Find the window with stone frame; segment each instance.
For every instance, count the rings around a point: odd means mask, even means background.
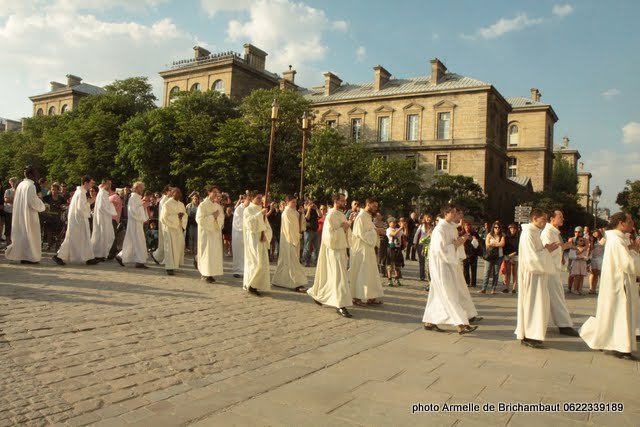
[[[405,160],[409,161],[411,165],[412,169],[417,169],[418,163],[417,159],[417,155],[413,154],[415,155],[407,155],[405,156]]]
[[[169,102],[172,103],[175,101],[176,94],[177,96],[180,91],[180,88],[177,86],[173,86],[175,87],[172,87],[169,93]]]
[[[360,140],[362,137],[362,119],[360,118],[352,118],[351,121],[351,138],[356,141]]]
[[[39,108],[36,113],[37,116],[42,116],[44,113],[42,108]]]
[[[508,144],[510,147],[517,146],[519,143],[519,128],[517,124],[513,124],[509,126]]]
[[[68,110],[68,105],[66,104],[64,104],[61,109],[61,114],[63,114],[67,112]]]
[[[509,157],[507,164],[507,176],[508,178],[512,178],[517,176],[517,158],[513,157]]]
[[[51,106],[48,111],[48,115],[51,116],[55,115],[55,107],[53,106]]]
[[[220,93],[225,93],[225,90],[224,81],[220,79],[219,79],[215,81],[212,86],[212,90],[216,91]]]
[[[378,141],[382,142],[386,142],[390,140],[390,116],[379,116],[378,119]]]
[[[451,129],[451,112],[439,112],[438,115],[438,121],[437,136],[439,140],[446,139],[450,139]]]
[[[435,164],[435,169],[436,173],[448,173],[449,171],[449,155],[447,154],[438,154],[436,155]]]
[[[325,123],[326,126],[334,129],[337,128],[337,120],[333,119],[328,119],[330,120],[326,120]]]
[[[201,92],[201,84],[199,83],[194,83],[191,87],[190,91],[194,92],[195,91]]]
[[[418,140],[419,126],[419,114],[408,114],[406,117],[406,141],[414,141]]]

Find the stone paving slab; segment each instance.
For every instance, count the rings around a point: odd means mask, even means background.
[[[261,299],[243,293],[240,280],[227,275],[214,284],[203,284],[194,268],[186,267],[170,278],[156,265],[145,271],[106,263],[95,266],[57,266],[47,259],[37,266],[25,266],[1,260],[0,268],[0,425],[138,425],[142,426],[215,425],[412,425],[417,422],[432,425],[532,425],[540,423],[598,425],[637,425],[640,403],[637,391],[640,367],[636,362],[620,361],[588,349],[580,340],[559,335],[553,327],[549,331],[547,351],[524,349],[513,337],[516,295],[472,295],[481,315],[486,316],[476,333],[461,337],[451,329],[445,334],[422,331],[420,321],[427,297],[420,282],[405,278],[403,288],[387,288],[383,307],[353,308],[354,319],[342,319],[332,309],[316,307],[307,296],[276,288]],[[541,413],[501,412],[437,412],[411,413],[412,404],[481,404],[500,401],[529,403],[588,402],[625,402],[624,413],[580,412]],[[595,311],[595,298],[570,296],[566,299],[578,325]],[[404,275],[415,278],[417,264],[409,262]],[[311,282],[313,269],[306,269]]]

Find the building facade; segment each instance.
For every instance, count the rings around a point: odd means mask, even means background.
[[[592,208],[591,203],[591,195],[590,184],[592,176],[590,172],[584,170],[584,163],[579,162],[581,156],[578,150],[569,146],[570,140],[567,136],[564,136],[562,144],[554,146],[554,154],[555,158],[564,158],[575,170],[578,178],[577,195],[579,204],[589,211],[590,213]]]
[[[82,78],[70,74],[66,76],[68,82],[65,84],[54,81],[50,82],[51,87],[50,91],[44,94],[29,97],[33,104],[33,116],[63,114],[76,108],[83,97],[105,93],[104,89],[100,87],[82,82]]]

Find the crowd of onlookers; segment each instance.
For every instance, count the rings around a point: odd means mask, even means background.
[[[479,227],[469,222],[463,222],[459,228],[460,234],[470,235],[464,244],[465,257],[462,262],[465,280],[469,287],[479,287],[482,294],[499,292],[516,294],[518,278],[518,251],[520,228],[518,224],[513,223],[506,225],[496,221],[483,223]],[[387,278],[389,286],[401,286],[402,270],[407,260],[418,261],[418,278],[422,281],[428,281],[428,253],[430,237],[436,218],[426,214],[420,217],[413,211],[406,217],[385,217],[378,211],[373,219],[380,240],[377,250],[379,273]],[[565,236],[565,240],[572,243],[571,248],[565,251],[563,259],[569,274],[568,292],[581,295],[588,276],[588,294],[595,294],[600,273],[605,242],[603,229],[591,230],[589,226],[576,226],[571,236]],[[38,193],[47,208],[41,215],[44,249],[56,250],[63,240],[67,222],[66,209],[75,190],[62,182],[49,183],[46,179],[40,179],[37,184]],[[306,199],[299,207],[301,223],[302,241],[300,257],[302,263],[308,267],[316,265],[325,216],[330,205],[317,203],[311,199]],[[158,235],[159,205],[162,193],[146,191],[142,201],[148,212],[149,220],[144,224],[148,250],[157,249]],[[202,198],[196,190],[188,195],[186,207],[188,223],[185,235],[187,252],[193,254],[197,252],[197,234],[196,212]],[[4,193],[4,203],[0,213],[0,235],[6,245],[10,244],[13,195],[19,180],[15,177],[10,179]],[[225,256],[232,256],[232,229],[234,209],[244,200],[245,195],[241,195],[234,201],[227,193],[223,193],[221,202],[225,212],[224,227],[222,231]],[[270,250],[270,261],[277,262],[282,212],[284,208],[284,201],[278,202],[272,201],[267,215],[273,234]],[[110,198],[113,204],[122,207],[114,220],[120,228],[126,227],[127,213],[126,206],[132,190],[128,185],[111,191]],[[354,199],[344,214],[352,222],[361,210],[360,203]],[[93,210],[98,188],[94,186],[89,193],[90,205]],[[478,279],[478,262],[482,257],[485,267],[479,283]]]

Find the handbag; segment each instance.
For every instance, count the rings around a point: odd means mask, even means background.
[[[488,249],[483,256],[483,259],[487,261],[495,261],[499,256],[499,248],[495,247],[491,247],[493,248]]]

